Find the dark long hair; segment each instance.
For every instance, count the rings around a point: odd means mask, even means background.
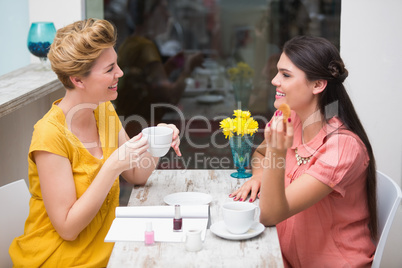
[[[283,50],[287,57],[300,69],[305,72],[306,77],[309,81],[313,81],[321,79],[327,80],[327,86],[319,96],[318,105],[322,115],[326,115],[325,118],[330,119],[326,113],[326,107],[333,103],[337,103],[338,106],[337,115],[343,123],[346,128],[354,133],[361,139],[365,146],[369,156],[370,160],[367,172],[366,189],[367,193],[368,205],[370,215],[369,226],[372,238],[376,241],[377,235],[377,213],[376,190],[376,166],[373,151],[367,135],[342,82],[348,77],[348,73],[337,49],[334,45],[324,38],[308,36],[298,36],[285,43]]]

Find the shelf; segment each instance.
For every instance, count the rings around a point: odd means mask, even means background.
[[[24,106],[59,89],[63,87],[61,83],[57,78],[56,74],[51,70],[45,70],[41,64],[32,64],[4,75],[0,77],[0,118]]]

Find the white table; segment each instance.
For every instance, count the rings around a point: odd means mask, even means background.
[[[157,243],[153,246],[145,246],[143,242],[116,242],[109,261],[108,267],[222,267],[283,267],[282,258],[276,228],[270,226],[260,235],[251,239],[238,241],[226,240],[214,235],[208,228],[202,250],[198,252],[187,252],[182,243]],[[228,196],[231,191],[243,184],[244,180],[235,179],[229,176],[235,170],[156,170],[149,179],[146,185],[142,187],[134,187],[128,205],[132,206],[145,205],[165,205],[163,199],[166,195],[177,192],[203,192],[212,195],[213,199],[210,205],[211,224],[222,221],[220,205],[231,200]]]

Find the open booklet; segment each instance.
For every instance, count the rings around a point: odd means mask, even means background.
[[[152,222],[155,241],[164,242],[183,242],[186,231],[191,230],[202,230],[201,236],[204,241],[209,218],[209,205],[199,205],[185,206],[181,206],[182,226],[182,231],[180,232],[173,231],[174,206],[147,206],[117,207],[116,210],[116,216],[108,233],[105,238],[105,242],[118,242],[123,241],[127,242],[132,241],[144,241],[144,235],[147,222]]]

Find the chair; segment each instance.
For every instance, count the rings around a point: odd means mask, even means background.
[[[23,234],[25,222],[28,216],[29,208],[29,201],[31,196],[26,185],[25,181],[22,179],[0,187],[0,238],[1,236],[0,245],[0,267],[12,267],[11,259],[8,252],[10,244],[14,238]]]
[[[393,221],[396,213],[401,201],[402,195],[400,187],[390,178],[382,172],[377,171],[377,197],[378,231],[378,239],[377,247],[372,264],[372,267],[375,268],[380,267],[381,260],[387,239]]]

